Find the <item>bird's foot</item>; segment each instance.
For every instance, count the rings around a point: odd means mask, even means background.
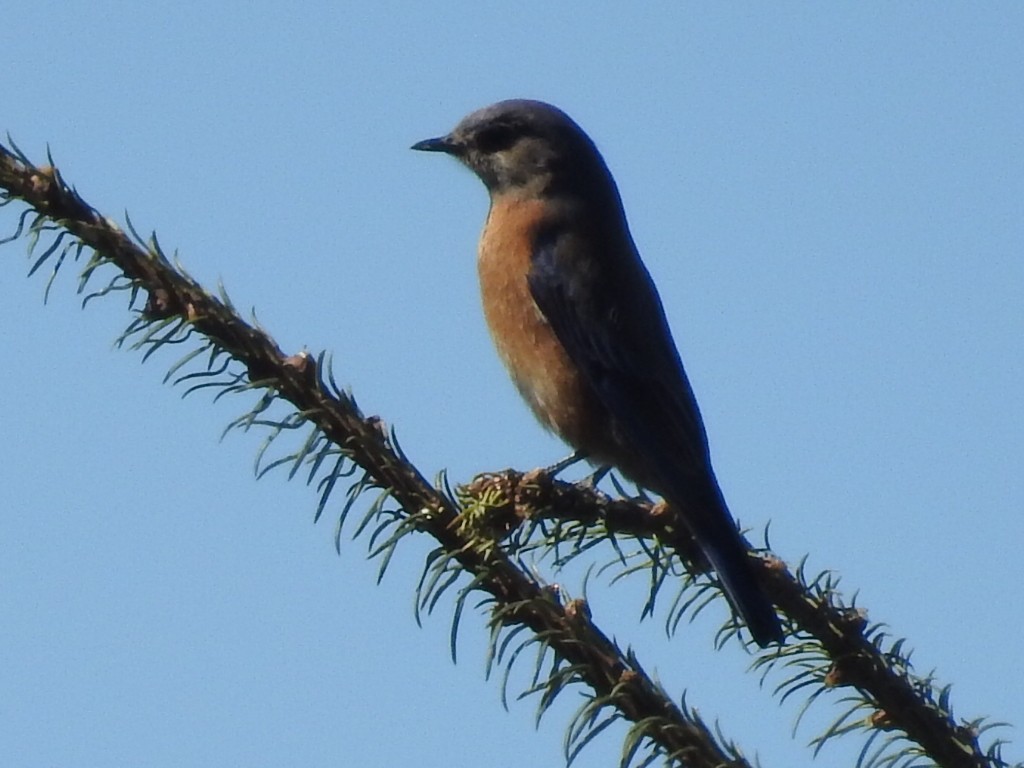
[[[552,479],[569,467],[586,459],[587,455],[584,451],[578,450],[565,458],[546,468],[542,471]]]

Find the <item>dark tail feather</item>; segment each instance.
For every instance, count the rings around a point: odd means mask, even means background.
[[[731,537],[727,534],[714,537],[719,541],[698,540],[702,549],[719,577],[729,602],[746,624],[755,642],[762,648],[783,640],[782,628],[774,607],[767,597],[757,581],[752,563],[740,536],[733,529]]]

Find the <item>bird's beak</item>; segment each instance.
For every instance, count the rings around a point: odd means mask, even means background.
[[[455,155],[459,153],[458,144],[452,139],[450,135],[440,137],[427,139],[418,142],[412,145],[411,149],[419,151],[438,152]]]

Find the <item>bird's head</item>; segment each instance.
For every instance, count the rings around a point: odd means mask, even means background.
[[[447,135],[418,142],[411,147],[416,150],[441,152],[454,156],[474,172],[484,183],[492,195],[511,194],[525,196],[561,193],[584,189],[601,189],[612,180],[603,159],[590,138],[568,115],[550,104],[531,100],[509,100],[496,103],[469,114]]]

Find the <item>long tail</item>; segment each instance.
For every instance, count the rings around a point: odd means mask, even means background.
[[[774,607],[758,583],[748,550],[738,532],[733,525],[730,516],[724,519],[725,526],[716,525],[713,533],[706,531],[695,531],[698,543],[717,574],[731,605],[745,622],[755,642],[762,647],[783,640],[782,628]]]

